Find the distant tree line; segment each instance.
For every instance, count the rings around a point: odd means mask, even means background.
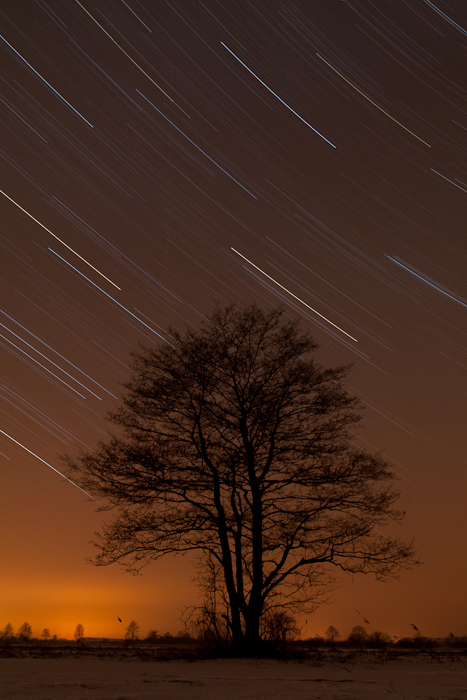
[[[382,631],[367,630],[363,625],[355,625],[346,638],[342,638],[336,627],[330,625],[323,636],[319,635],[302,640],[304,645],[315,647],[329,646],[349,648],[374,649],[391,647],[402,648],[426,649],[440,647],[450,647],[467,648],[467,635],[457,636],[451,633],[448,637],[434,638],[422,635],[416,626],[412,625],[415,632],[413,636],[398,637],[389,635]]]
[[[414,635],[402,637],[391,636],[382,631],[372,630],[368,622],[368,628],[362,625],[355,625],[346,637],[342,637],[339,631],[334,625],[330,625],[324,634],[303,638],[297,621],[285,608],[273,611],[263,620],[262,637],[277,649],[286,644],[294,643],[306,648],[335,647],[363,649],[399,648],[416,649],[432,649],[441,647],[460,648],[467,648],[467,635],[459,636],[452,634],[442,638],[433,638],[422,635],[418,627],[412,624]],[[124,644],[178,645],[183,644],[199,644],[220,647],[228,641],[228,631],[218,620],[197,610],[197,615],[188,618],[185,629],[175,634],[168,632],[162,633],[152,628],[144,638],[140,633],[140,626],[134,619],[125,627]],[[0,646],[9,646],[15,644],[54,642],[69,643],[68,639],[58,639],[56,634],[52,636],[49,628],[43,628],[39,639],[32,636],[32,627],[28,622],[24,622],[17,631],[9,621],[0,632]],[[85,628],[78,622],[73,633],[73,640],[79,644],[83,644]],[[103,638],[99,641],[110,641]]]

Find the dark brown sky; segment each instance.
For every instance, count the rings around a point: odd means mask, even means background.
[[[399,534],[417,541],[425,566],[388,585],[346,577],[331,604],[306,621],[304,635],[322,631],[331,623],[346,633],[361,620],[356,609],[376,627],[401,636],[412,633],[411,622],[430,636],[467,633],[464,598],[467,573],[466,542],[467,232],[466,114],[467,14],[464,0],[294,1],[187,2],[183,0],[5,1],[1,11],[2,182],[0,248],[0,475],[0,552],[6,569],[1,582],[0,627],[29,620],[36,635],[46,626],[68,637],[80,621],[88,634],[120,634],[117,616],[138,619],[143,629],[178,630],[180,610],[194,599],[189,562],[185,559],[155,565],[135,580],[114,569],[97,570],[83,561],[93,552],[87,543],[102,519],[80,491],[58,475],[60,454],[83,444],[91,448],[107,428],[102,416],[116,405],[131,350],[140,342],[164,342],[167,326],[198,325],[216,301],[283,303],[311,329],[320,345],[318,359],[325,365],[354,364],[347,386],[367,405],[361,440],[390,459],[401,478],[402,505],[409,512]]]

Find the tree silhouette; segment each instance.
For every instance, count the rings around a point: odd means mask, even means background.
[[[19,627],[17,635],[19,640],[24,642],[30,640],[32,636],[32,629],[30,624],[26,622],[25,622]]]
[[[75,641],[80,642],[83,640],[84,636],[84,628],[82,624],[78,623],[73,634]]]
[[[336,627],[332,625],[330,625],[326,631],[325,634],[325,638],[332,644],[340,638],[340,634]]]
[[[44,640],[46,641],[50,640],[51,636],[51,634],[49,628],[44,628],[41,635]]]
[[[326,570],[333,565],[349,572],[370,572],[382,580],[415,563],[413,546],[379,532],[388,519],[401,520],[404,514],[393,506],[399,495],[389,481],[395,477],[386,461],[357,447],[350,430],[360,421],[358,402],[341,384],[349,368],[324,369],[312,358],[317,346],[309,334],[301,331],[298,323],[284,320],[284,309],[264,312],[254,305],[241,310],[232,305],[217,309],[199,330],[188,329],[184,335],[171,329],[170,344],[142,349],[133,356],[132,372],[120,410],[108,417],[119,430],[90,453],[81,453],[77,459],[65,458],[73,476],[85,490],[104,501],[103,509],[116,510],[116,518],[97,535],[97,566],[118,562],[133,572],[168,553],[199,552],[217,567],[216,595],[226,607],[222,614],[234,644],[253,651],[260,642],[261,617],[284,600],[290,610],[312,610]]]
[[[363,646],[368,640],[368,634],[365,628],[361,624],[353,627],[349,636],[348,641],[354,646]]]
[[[7,623],[3,629],[0,634],[0,638],[5,641],[7,642],[11,641],[14,637],[14,628],[10,622],[8,623]]]
[[[369,646],[378,648],[382,648],[387,646],[393,642],[387,633],[379,631],[374,631],[368,638],[368,642]]]
[[[132,620],[126,628],[125,637],[127,641],[133,642],[139,638],[139,634],[140,626],[135,620]]]
[[[287,642],[299,638],[300,631],[295,618],[290,612],[283,608],[274,608],[273,610],[266,613],[262,616],[261,627],[262,638],[276,645],[283,644]]]

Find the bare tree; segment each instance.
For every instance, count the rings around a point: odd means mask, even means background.
[[[19,640],[24,642],[30,640],[32,636],[32,630],[31,626],[28,622],[24,622],[20,627],[17,634]]]
[[[332,625],[330,625],[327,630],[326,629],[325,636],[326,640],[333,644],[340,638],[340,634],[336,627]]]
[[[78,623],[73,634],[75,641],[80,642],[84,639],[84,628],[82,624]]]
[[[226,596],[222,566],[217,559],[208,553],[204,553],[199,555],[196,567],[196,574],[195,579],[202,594],[202,603],[185,609],[182,616],[185,626],[189,628],[196,638],[209,642],[213,642],[221,644],[231,641],[231,628],[228,602]]]
[[[294,616],[286,609],[275,608],[271,611],[268,611],[262,616],[261,627],[262,638],[276,645],[285,645],[285,643],[299,638],[300,632],[297,622]]]
[[[125,636],[125,640],[130,642],[134,642],[135,640],[139,639],[139,635],[140,625],[133,619],[126,628]]]
[[[9,624],[8,622],[0,633],[0,639],[4,641],[5,642],[10,642],[14,637],[14,629],[13,625],[9,622]]]
[[[44,628],[41,634],[41,635],[45,642],[51,639],[51,634],[49,628]]]
[[[120,410],[108,418],[119,430],[92,453],[81,453],[77,459],[65,458],[73,476],[83,488],[104,502],[103,509],[116,510],[116,518],[97,535],[97,566],[117,562],[134,571],[167,554],[195,551],[215,562],[222,581],[217,590],[226,603],[227,625],[234,644],[253,650],[260,641],[261,617],[276,605],[285,604],[289,610],[311,610],[316,604],[316,591],[322,585],[324,572],[333,566],[351,572],[370,572],[382,580],[415,563],[413,546],[379,531],[389,519],[400,521],[404,514],[394,507],[399,494],[390,483],[395,476],[386,461],[357,447],[350,430],[360,421],[358,402],[341,384],[349,368],[324,369],[312,358],[317,346],[309,334],[301,331],[298,323],[284,320],[282,308],[265,313],[254,305],[242,310],[231,305],[217,309],[199,330],[188,329],[184,335],[172,330],[170,344],[142,349],[133,356],[132,372]]]

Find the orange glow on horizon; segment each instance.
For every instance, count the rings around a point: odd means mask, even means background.
[[[10,621],[16,631],[25,620],[32,626],[33,637],[40,638],[44,628],[48,628],[51,634],[63,639],[72,639],[77,623],[84,625],[85,637],[123,639],[126,624],[135,619],[140,626],[140,637],[145,638],[152,629],[161,634],[168,632],[175,634],[185,629],[181,616],[185,606],[196,603],[197,591],[193,584],[183,580],[180,569],[172,563],[174,573],[161,577],[165,586],[154,586],[155,570],[147,576],[116,578],[112,584],[113,571],[106,569],[106,582],[91,583],[96,570],[89,567],[87,576],[72,584],[55,580],[44,582],[32,591],[26,584],[18,586],[12,581],[4,587],[4,603],[1,609],[0,630]],[[322,635],[330,625],[335,625],[344,639],[354,626],[363,624],[362,615],[370,621],[370,632],[376,630],[385,632],[392,637],[413,636],[412,622],[419,627],[423,636],[444,637],[452,633],[459,637],[467,631],[466,620],[459,616],[459,626],[454,629],[445,627],[443,610],[435,607],[427,614],[429,603],[423,594],[423,574],[420,570],[406,573],[407,582],[378,583],[367,577],[357,577],[354,583],[349,576],[342,587],[337,588],[330,604],[323,604],[311,615],[298,616],[302,639]],[[420,594],[417,599],[407,596],[407,589],[420,586]],[[399,596],[398,615],[393,614],[393,601]]]

